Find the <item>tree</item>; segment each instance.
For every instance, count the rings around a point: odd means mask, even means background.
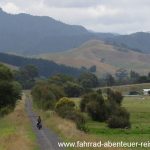
[[[64,83],[65,85],[68,81],[71,82],[76,82],[74,81],[75,79],[74,78],[68,75],[62,74],[59,74],[55,75],[49,78],[49,83],[51,84],[55,84],[60,86],[64,86]]]
[[[128,73],[126,69],[122,68],[118,69],[116,72],[116,74],[115,74],[119,81],[123,81],[124,80],[128,77]]]
[[[89,71],[93,73],[96,72],[96,65],[94,65],[90,67],[89,70]]]
[[[81,94],[83,90],[83,89],[79,84],[71,82],[67,82],[65,86],[64,85],[64,90],[67,96],[70,97],[79,97]]]
[[[86,73],[81,74],[79,78],[78,79],[80,84],[85,88],[92,88],[98,86],[98,78],[96,77],[97,76],[91,73],[86,72]]]
[[[85,95],[81,101],[80,106],[81,110],[84,111],[88,112],[88,113],[92,118],[93,120],[98,121],[105,121],[106,119],[106,110],[105,106],[104,97],[103,97],[101,92],[99,91],[95,92],[93,92],[87,95]]]
[[[46,110],[50,109],[54,109],[56,102],[57,102],[55,94],[53,92],[50,87],[47,83],[48,82],[42,81],[38,82],[33,88],[31,94],[32,94],[34,103],[41,109]]]
[[[38,69],[33,65],[27,65],[23,67],[22,67],[17,71],[14,72],[16,80],[19,82],[20,82],[24,89],[28,89],[32,88],[35,83],[35,78],[39,77],[38,76]]]
[[[33,65],[27,65],[25,66],[21,68],[20,67],[21,73],[25,76],[23,77],[27,77],[25,78],[33,81],[37,76],[38,78],[38,71],[37,67],[36,67]]]
[[[147,76],[140,76],[138,80],[139,83],[147,83],[148,81],[148,80]]]
[[[106,74],[106,80],[105,78],[107,86],[111,86],[114,85],[115,81],[114,77],[110,74]]]
[[[120,105],[121,105],[122,101],[123,101],[123,97],[121,93],[117,91],[112,91],[109,87],[107,90],[107,98],[110,103],[111,104],[117,105],[115,104]]]
[[[14,109],[17,101],[21,96],[21,87],[19,83],[15,82],[13,78],[13,74],[11,70],[7,67],[1,64],[0,65],[0,116],[2,116],[8,113]]]
[[[133,83],[136,82],[138,81],[136,80],[138,80],[140,75],[136,72],[131,70],[130,74],[130,78]]]

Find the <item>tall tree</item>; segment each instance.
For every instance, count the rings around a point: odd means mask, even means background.
[[[21,91],[21,87],[18,83],[14,81],[13,74],[9,68],[1,64],[0,65],[0,116],[2,116],[13,110],[15,106],[16,102],[20,97]]]

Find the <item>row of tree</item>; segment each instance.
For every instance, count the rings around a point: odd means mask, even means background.
[[[69,97],[71,95],[77,96],[81,94],[83,89],[82,88],[82,87],[86,89],[102,86],[124,85],[127,84],[143,83],[147,83],[150,82],[150,74],[149,72],[147,76],[145,75],[141,75],[134,71],[131,71],[130,74],[125,69],[121,69],[117,70],[115,76],[107,73],[106,75],[100,78],[99,78],[94,74],[87,70],[82,68],[82,70],[84,70],[80,75],[73,80],[73,76],[68,75],[64,75],[64,79],[65,77],[67,82],[68,80],[68,84],[66,86],[66,90],[70,93]],[[34,85],[36,80],[38,79],[42,79],[43,78],[39,75],[39,71],[37,67],[33,65],[25,65],[27,66],[20,67],[18,70],[14,71],[15,79],[21,84],[24,89],[31,89]],[[75,94],[71,92],[73,90],[69,90],[72,88],[77,89],[77,93],[76,91]],[[57,81],[58,76],[54,76],[51,77]],[[72,80],[69,79],[72,77]],[[58,80],[62,80],[62,79],[58,79]],[[93,65],[91,68],[94,67]],[[61,77],[62,78],[63,74]],[[76,78],[76,82],[75,80]]]
[[[109,74],[109,73],[99,79],[99,86],[106,86],[121,85],[129,84],[144,83],[150,83],[150,73],[149,73],[146,75],[141,75],[138,73],[134,71],[130,71],[130,73],[128,73],[128,71],[124,69],[118,69],[115,74],[115,76],[111,74]]]

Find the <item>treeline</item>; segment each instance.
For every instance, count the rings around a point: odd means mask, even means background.
[[[17,101],[21,96],[21,87],[19,83],[14,80],[13,74],[11,70],[7,67],[1,64],[0,65],[0,117],[5,116],[3,115],[7,114],[12,111],[15,107]]]
[[[51,77],[46,80],[39,80],[35,85],[32,90],[32,94],[39,108],[47,110],[48,109],[54,109],[53,101],[54,102],[55,102],[61,98],[64,97],[79,97],[84,94],[93,90],[91,89],[95,87],[98,85],[98,80],[96,76],[94,74],[90,73],[82,73],[78,78],[74,78],[70,76],[62,74],[59,74]],[[47,101],[51,100],[50,101],[50,102]],[[50,103],[51,102],[53,103]]]
[[[81,74],[78,78],[74,78],[70,76],[63,75],[61,74],[53,76],[46,80],[42,80],[37,82],[33,88],[32,90],[32,94],[34,103],[38,106],[38,108],[45,110],[51,110],[49,109],[56,111],[59,116],[65,118],[73,120],[76,124],[78,129],[86,131],[88,130],[85,125],[86,121],[85,113],[87,113],[91,118],[93,120],[101,122],[105,122],[108,123],[108,127],[113,128],[130,128],[130,118],[129,114],[124,107],[123,109],[122,106],[122,102],[123,98],[121,94],[122,93],[111,91],[113,90],[108,89],[106,93],[102,93],[100,90],[96,91],[93,90],[93,88],[98,86],[99,82],[97,77],[94,74],[86,72],[86,73]],[[81,97],[80,107],[78,110],[77,108],[74,101],[71,100],[72,97]]]
[[[70,67],[63,65],[56,64],[55,62],[42,59],[26,58],[19,56],[12,55],[3,53],[0,53],[0,62],[6,63],[12,65],[19,67],[23,67],[30,64],[30,65],[34,65],[38,70],[39,76],[44,77],[49,77],[59,73],[67,74],[75,77],[80,75],[80,74],[82,71],[82,69],[78,69],[76,68]]]
[[[99,86],[107,86],[122,85],[131,84],[146,83],[150,83],[150,72],[146,75],[140,75],[140,74],[136,72],[131,70],[129,73],[126,69],[121,68],[119,69],[118,69],[114,75],[113,75],[109,73],[108,73],[102,77],[100,78],[99,79]]]

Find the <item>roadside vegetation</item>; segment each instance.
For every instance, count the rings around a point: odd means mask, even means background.
[[[30,121],[25,111],[25,99],[24,95],[21,101],[20,99],[17,103],[15,110],[9,114],[4,116],[3,118],[0,118],[0,150],[38,150],[38,147],[36,143],[36,137],[32,129]]]
[[[142,91],[142,87],[143,88],[150,83],[119,86],[114,86],[107,88],[96,89],[97,85],[99,85],[99,81],[96,76],[90,73],[85,73],[78,77],[80,78],[75,78],[68,76],[59,74],[49,78],[50,79],[38,81],[33,88],[31,94],[32,92],[33,101],[38,111],[42,117],[44,122],[48,127],[53,129],[61,136],[64,141],[101,141],[123,141],[127,142],[133,141],[137,141],[141,142],[149,140],[149,134],[150,129],[148,125],[150,112],[150,98],[139,95],[135,97],[123,97],[121,93],[125,91],[127,93],[134,90]],[[136,149],[141,149],[140,147]],[[82,148],[85,149],[87,150],[87,148]]]
[[[87,117],[90,117],[92,120],[100,122],[106,122],[110,128],[126,128],[126,129],[130,128],[131,124],[130,123],[130,115],[125,108],[122,107],[122,103],[123,97],[121,93],[119,92],[112,91],[111,89],[107,89],[107,93],[102,93],[102,91],[100,90],[95,91],[91,89],[98,85],[98,81],[97,77],[93,74],[89,73],[84,73],[76,79],[65,75],[57,75],[52,77],[47,80],[39,81],[33,88],[31,93],[32,93],[34,103],[36,104],[39,109],[46,110],[52,110],[56,112],[60,117],[74,121],[76,123],[76,127],[81,130],[87,132],[88,130],[85,125],[86,123]],[[81,103],[80,104],[80,108],[75,107],[75,103],[69,98],[73,98],[71,97],[82,97]]]
[[[125,97],[122,106],[125,107],[130,114],[130,121],[132,125],[133,126],[129,129],[116,129],[108,128],[107,123],[103,122],[92,121],[91,118],[88,118],[86,124],[87,129],[88,127],[88,131],[87,133],[77,130],[76,127],[75,123],[69,120],[60,117],[54,112],[50,110],[44,111],[37,108],[36,109],[40,114],[42,117],[43,121],[46,125],[48,127],[52,129],[57,133],[60,135],[63,140],[68,142],[75,141],[91,141],[89,142],[96,141],[100,141],[104,142],[110,140],[108,141],[116,142],[120,141],[129,142],[133,141],[134,142],[143,142],[148,141],[150,137],[149,135],[150,129],[149,124],[150,120],[149,115],[150,117],[150,97],[147,96],[142,98],[141,96],[136,96],[138,97]],[[77,107],[79,107],[79,104],[81,100],[81,98],[73,98],[71,99],[75,102]],[[84,150],[92,149],[90,148],[81,148]],[[138,147],[137,150],[141,150],[144,148]],[[68,148],[68,150],[72,150],[75,148]],[[143,149],[147,150],[150,148],[145,148]],[[113,147],[109,149],[113,150]],[[78,150],[79,149],[80,150],[80,148],[76,149]],[[99,149],[98,147],[97,150]]]
[[[21,87],[19,83],[14,80],[12,71],[7,67],[4,65],[0,64],[0,117],[2,117],[7,114],[14,110],[14,109],[16,105],[17,100],[20,98],[21,98]]]

